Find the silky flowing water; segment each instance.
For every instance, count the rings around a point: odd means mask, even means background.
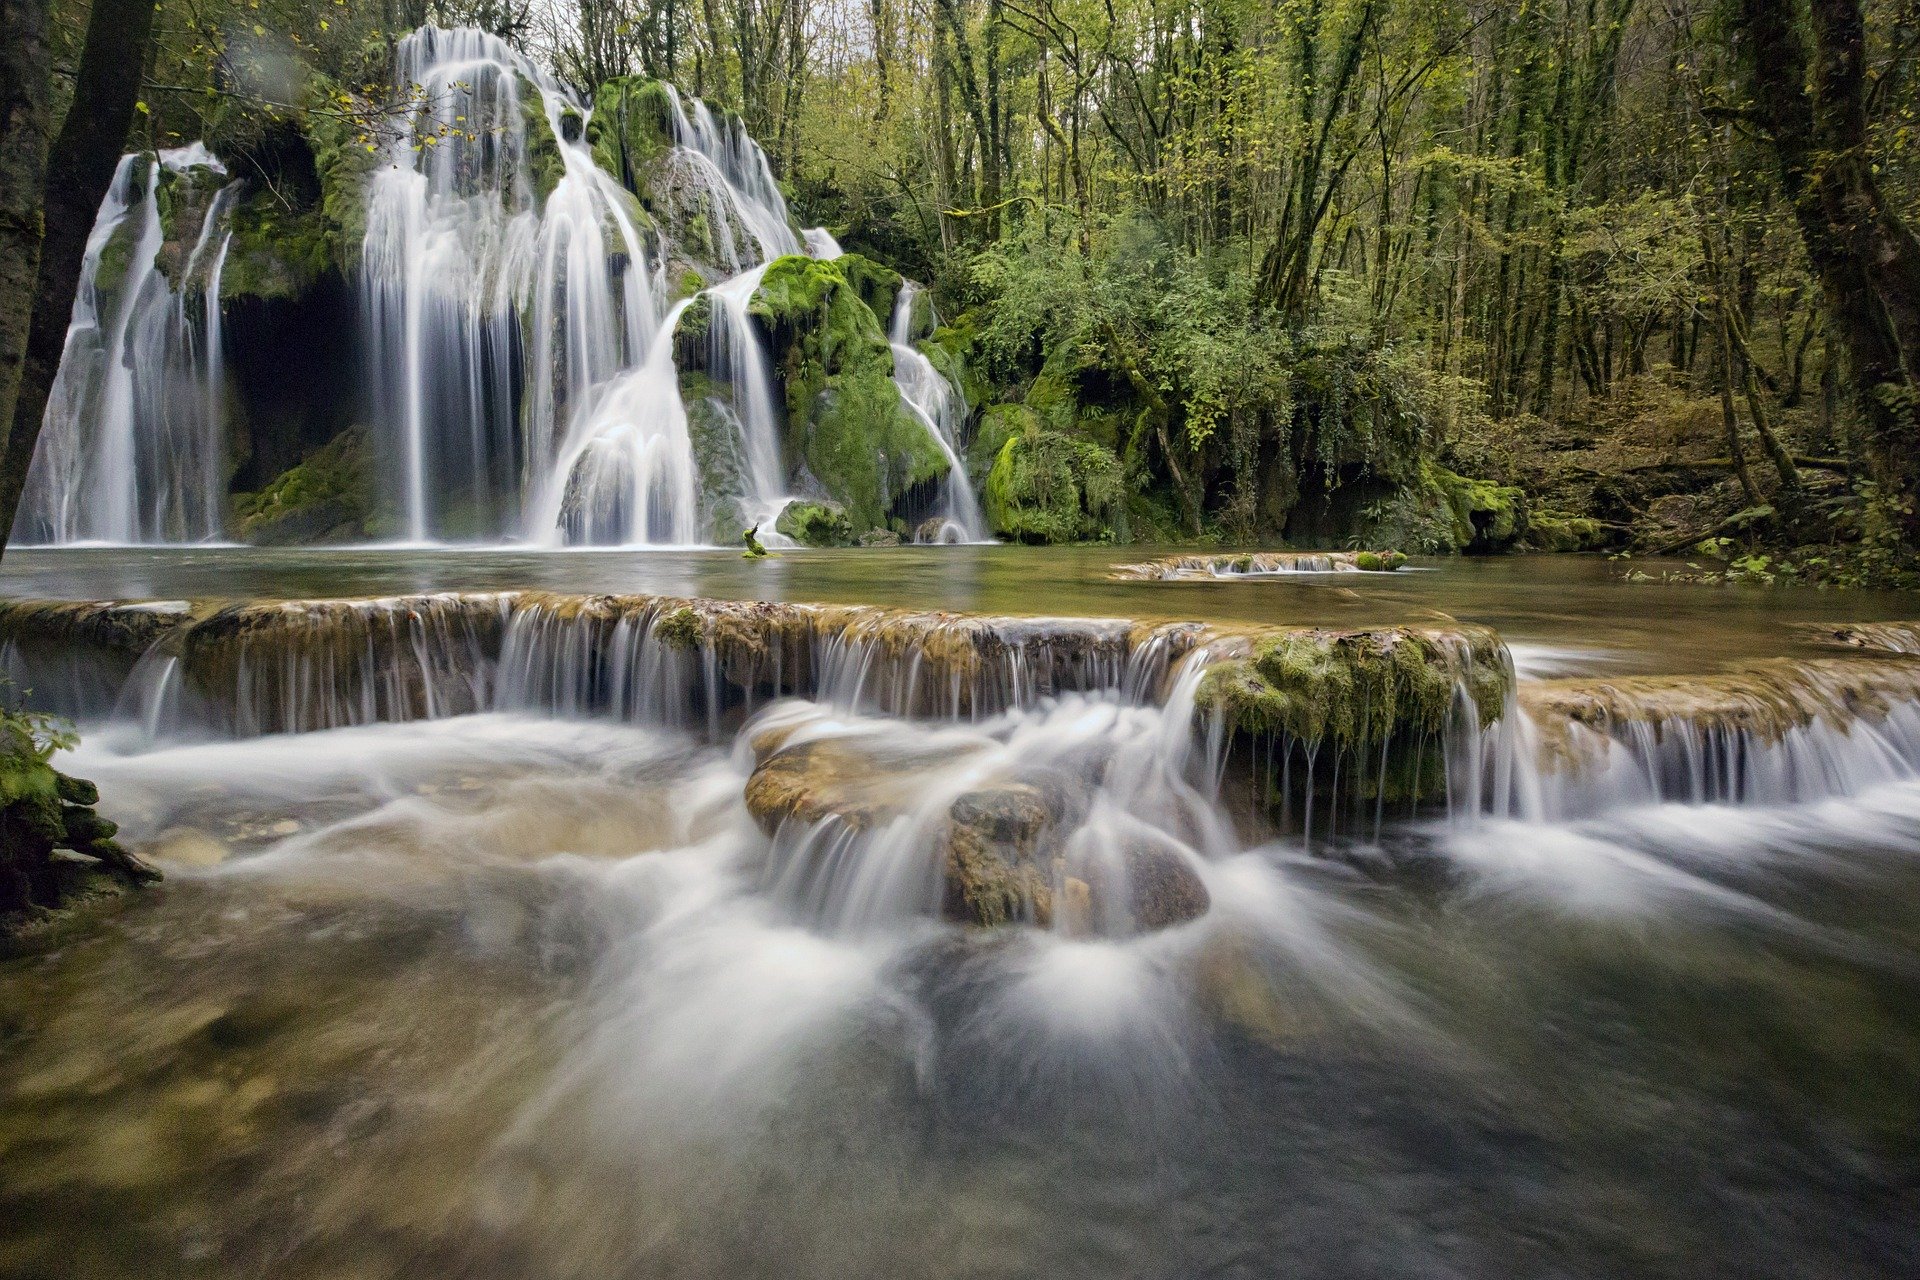
[[[1159,684],[1147,649],[1078,689],[907,720],[830,682],[719,728],[627,698],[563,705],[507,662],[482,713],[239,739],[199,726],[96,715],[65,768],[96,780],[125,840],[166,868],[168,880],[0,963],[0,1274],[243,1276],[1909,1276],[1920,1262],[1920,784],[1899,714],[1835,749],[1864,766],[1817,797],[1663,804],[1621,789],[1572,817],[1472,805],[1316,840],[1255,826],[1216,792],[1178,665]],[[1606,562],[1539,558],[1217,582],[1112,582],[1126,549],[912,548],[743,560],[735,553],[98,550],[10,553],[0,594],[61,599],[280,598],[544,589],[1267,624],[1487,623],[1502,631],[1523,674],[1709,670],[1736,659],[1818,653],[1802,624],[1912,619],[1909,597],[1629,584]],[[901,767],[905,799],[1076,768],[1095,778],[1077,840],[1152,836],[1191,856],[1212,904],[1197,921],[1150,933],[960,927],[926,909],[911,819],[817,861],[757,825],[743,803],[756,735],[812,734]]]

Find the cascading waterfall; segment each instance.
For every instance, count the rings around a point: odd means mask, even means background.
[[[521,496],[536,480],[554,484],[548,471],[572,421],[605,409],[608,383],[647,352],[659,321],[651,261],[624,192],[579,142],[578,110],[550,78],[498,38],[475,30],[425,27],[402,39],[396,53],[396,83],[414,87],[411,108],[370,188],[362,274],[378,435],[395,443],[401,522],[409,540],[497,535],[519,525]]]
[[[721,206],[712,215],[719,266],[735,274],[778,257],[800,253],[804,247],[788,221],[786,206],[762,149],[754,142],[737,116],[718,121],[704,101],[693,99],[690,110],[686,102],[669,86],[675,141],[698,177],[696,185],[709,200]],[[753,244],[742,243],[736,233],[742,227],[749,233]]]
[[[398,534],[411,543],[522,538],[544,544],[693,544],[708,525],[673,359],[664,248],[650,241],[632,196],[597,165],[583,140],[587,113],[562,86],[502,40],[478,30],[422,27],[398,42],[393,71],[407,98],[368,186],[360,278],[371,422]],[[187,542],[217,539],[224,530],[227,441],[219,286],[236,183],[213,193],[191,248],[170,244],[156,195],[160,183],[202,168],[225,179],[218,162],[200,146],[125,158],[94,229],[67,349],[17,528],[22,542]],[[747,307],[770,260],[802,251],[838,257],[839,245],[822,229],[796,235],[765,155],[738,121],[669,88],[675,162],[689,170],[710,229],[723,281],[711,288],[713,369],[727,379],[743,469],[737,498],[747,522],[769,528],[788,499],[776,384]]]
[[[27,543],[143,543],[212,541],[222,536],[225,516],[226,395],[219,297],[230,232],[227,218],[233,191],[219,162],[199,143],[189,147],[123,156],[88,241],[74,311],[16,526],[16,537]],[[213,177],[222,182],[206,201],[191,243],[168,267],[170,229],[163,225],[159,194],[163,181],[186,191]],[[189,205],[183,194],[175,194],[175,208]]]
[[[906,280],[900,287],[890,321],[888,336],[894,359],[894,379],[909,410],[925,427],[948,461],[949,473],[943,488],[943,508],[934,542],[957,543],[985,541],[985,522],[965,466],[958,453],[958,431],[968,412],[962,394],[911,341],[918,284]]]

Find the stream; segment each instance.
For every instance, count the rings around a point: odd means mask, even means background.
[[[722,706],[728,657],[666,651],[667,605],[589,630],[564,603],[507,601],[503,631],[415,630],[427,691],[339,683],[363,640],[327,641],[336,614],[314,613],[303,666],[270,669],[254,648],[218,669],[275,716],[130,695],[157,658],[98,674],[112,695],[76,700],[83,741],[59,766],[100,784],[103,810],[167,879],[0,961],[0,1275],[612,1277],[1913,1276],[1920,1261],[1920,724],[1911,701],[1780,739],[1711,740],[1749,779],[1708,801],[1596,782],[1576,805],[1487,804],[1478,773],[1439,803],[1316,834],[1250,818],[1231,781],[1235,759],[1193,711],[1199,677],[1236,627],[1482,624],[1500,633],[1530,708],[1529,682],[1705,672],[1756,659],[1822,660],[1821,628],[1914,617],[1901,595],[1625,583],[1621,564],[1559,557],[1417,563],[1400,571],[1131,583],[1108,576],[1130,549],[956,546],[797,553],[751,562],[730,551],[71,549],[9,553],[0,592],[13,600],[299,600],[434,593],[470,593],[547,591],[1215,624],[1207,634],[984,622],[1005,667],[956,667],[949,620],[814,622],[811,663]],[[991,788],[1071,791],[1067,859],[1169,849],[1203,887],[1203,913],[1165,928],[1069,920],[978,928],[945,915],[929,816]],[[835,820],[768,830],[755,775],[796,743],[832,749]],[[365,640],[372,680],[400,679],[385,641]],[[1820,758],[1820,785],[1776,764]],[[37,670],[24,647],[8,658],[18,684]]]

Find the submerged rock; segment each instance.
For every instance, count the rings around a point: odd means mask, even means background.
[[[1245,552],[1213,555],[1175,555],[1144,562],[1114,565],[1108,577],[1118,580],[1170,581],[1299,573],[1386,571],[1400,567],[1407,558],[1396,552]]]

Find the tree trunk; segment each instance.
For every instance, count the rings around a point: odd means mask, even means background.
[[[1864,28],[1859,0],[1813,0],[1811,11],[1819,48],[1809,80],[1809,53],[1788,0],[1740,0],[1741,56],[1754,110],[1768,132],[1807,253],[1819,277],[1834,330],[1846,349],[1853,396],[1864,426],[1863,454],[1882,493],[1902,497],[1920,490],[1920,423],[1914,374],[1920,363],[1920,251],[1900,217],[1882,200],[1866,144]],[[1906,516],[1906,540],[1920,543],[1920,509]]]
[[[41,254],[44,187],[50,130],[50,90],[49,5],[46,0],[0,0],[0,433],[11,421],[28,345],[35,283]]]
[[[9,432],[0,453],[0,553],[9,537],[61,357],[78,286],[85,245],[124,148],[134,113],[154,21],[154,0],[94,0],[70,106],[47,160],[44,193],[44,229],[32,305],[29,335]]]

